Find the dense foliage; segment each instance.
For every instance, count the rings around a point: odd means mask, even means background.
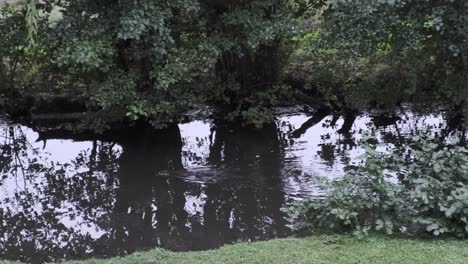
[[[334,180],[323,180],[319,184],[322,190],[327,194],[325,198],[312,198],[292,209],[299,215],[296,227],[303,230],[318,231],[350,232],[361,237],[371,232],[383,232],[389,234],[400,232],[412,234],[430,233],[436,236],[446,234],[462,237],[468,237],[468,150],[457,142],[451,142],[444,144],[423,136],[412,139],[411,148],[407,149],[397,147],[390,152],[378,151],[375,139],[368,139],[364,163],[351,171],[344,177]]]
[[[448,105],[468,108],[465,98],[468,94],[466,69],[468,46],[468,31],[467,2],[462,0],[444,1],[363,0],[352,1],[336,0],[329,1],[321,16],[310,19],[312,21],[319,20],[319,24],[315,23],[305,36],[296,39],[298,48],[295,55],[295,62],[304,64],[309,70],[309,82],[332,100],[342,105],[361,106],[370,102],[379,105],[391,106],[402,101],[437,101]]]
[[[0,26],[6,37],[0,40],[2,90],[5,98],[31,97],[37,99],[38,94],[64,95],[80,99],[89,113],[88,127],[103,128],[114,122],[144,120],[158,127],[178,122],[189,112],[204,106],[215,107],[222,117],[260,126],[273,118],[270,108],[278,104],[280,100],[287,102],[296,91],[331,102],[335,110],[355,111],[364,106],[391,107],[405,101],[436,101],[455,113],[468,109],[466,99],[468,92],[466,66],[468,32],[467,5],[465,1],[348,0],[293,0],[217,1],[199,0],[155,1],[113,0],[100,1],[24,0],[15,5],[3,4]],[[288,87],[281,85],[285,75],[298,75],[305,85]],[[33,100],[24,100],[12,107],[34,105]],[[292,62],[293,67],[285,73],[282,67]],[[460,119],[460,114],[450,114]]]
[[[230,119],[239,119],[252,123],[259,124],[272,118],[268,108],[276,102],[276,95],[279,90],[276,86],[282,65],[287,57],[283,51],[281,39],[293,32],[295,22],[287,1],[277,0],[239,1],[234,2],[194,0],[162,1],[70,1],[48,0],[44,1],[28,1],[29,5],[17,7],[5,6],[1,23],[14,23],[15,28],[6,28],[1,31],[22,36],[19,43],[9,39],[2,40],[2,58],[7,64],[14,56],[10,53],[27,44],[21,44],[27,40],[33,53],[44,55],[34,61],[34,69],[46,75],[55,90],[84,97],[89,111],[93,114],[93,126],[102,126],[96,122],[110,122],[124,120],[145,120],[159,126],[178,121],[189,111],[200,105],[219,106]],[[15,23],[13,16],[25,17],[29,25]]]

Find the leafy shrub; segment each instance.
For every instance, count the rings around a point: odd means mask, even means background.
[[[426,138],[415,138],[408,149],[396,149],[391,153],[384,153],[377,151],[376,144],[366,142],[366,149],[365,160],[362,165],[348,172],[344,177],[333,180],[322,179],[318,185],[326,195],[319,198],[311,198],[287,210],[296,213],[298,217],[295,225],[297,229],[318,232],[334,232],[347,233],[351,232],[355,235],[361,237],[371,232],[384,232],[388,234],[401,231],[417,234],[427,233],[437,236],[444,234],[464,237],[468,237],[468,149],[455,143],[436,144],[434,139]]]

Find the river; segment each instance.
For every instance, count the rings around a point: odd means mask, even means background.
[[[342,117],[326,116],[320,117],[278,109],[276,121],[259,130],[215,124],[213,120],[200,120],[171,127],[163,131],[149,131],[112,137],[108,139],[71,136],[66,133],[39,133],[30,127],[13,123],[4,118],[0,126],[0,258],[36,263],[66,259],[77,259],[123,255],[136,251],[159,247],[180,251],[212,249],[228,243],[261,240],[291,235],[291,217],[280,209],[306,197],[323,195],[316,185],[317,176],[340,177],[348,167],[360,163],[364,152],[359,142],[365,133],[374,130],[383,147],[397,143],[406,136],[427,127],[437,131],[443,131],[444,123],[441,115],[418,115],[408,112],[395,117],[377,118],[367,114],[357,116],[349,133],[339,133],[344,122]]]

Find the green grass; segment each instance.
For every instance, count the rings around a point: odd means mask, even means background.
[[[235,245],[229,245],[216,250],[196,252],[177,253],[159,249],[133,254],[126,257],[103,260],[71,261],[65,264],[152,264],[161,263],[192,264],[201,263],[205,264],[216,263],[265,263],[269,264],[306,263],[331,263],[335,264],[348,263],[397,263],[414,264],[421,263],[425,264],[430,263],[444,264],[449,263],[468,263],[468,240],[422,240],[400,239],[380,237],[372,237],[365,240],[359,240],[349,237],[337,237],[321,236],[319,237],[278,239],[264,242],[248,243],[243,243]]]

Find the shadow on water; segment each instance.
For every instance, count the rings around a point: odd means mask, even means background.
[[[332,178],[342,175],[348,166],[358,161],[363,152],[358,143],[364,133],[376,126],[379,139],[385,144],[403,144],[405,137],[429,125],[434,133],[445,136],[443,120],[437,116],[412,116],[408,118],[372,116],[330,116],[326,113],[318,113],[310,117],[303,114],[281,115],[275,122],[260,129],[244,128],[231,124],[207,121],[197,121],[157,131],[144,127],[100,136],[83,134],[79,135],[58,131],[37,133],[28,127],[11,124],[0,125],[0,259],[20,260],[33,263],[71,259],[124,255],[139,250],[161,247],[180,251],[210,249],[229,243],[286,236],[291,234],[289,218],[280,209],[292,202],[311,195],[320,195],[314,183],[314,175],[326,175]]]

